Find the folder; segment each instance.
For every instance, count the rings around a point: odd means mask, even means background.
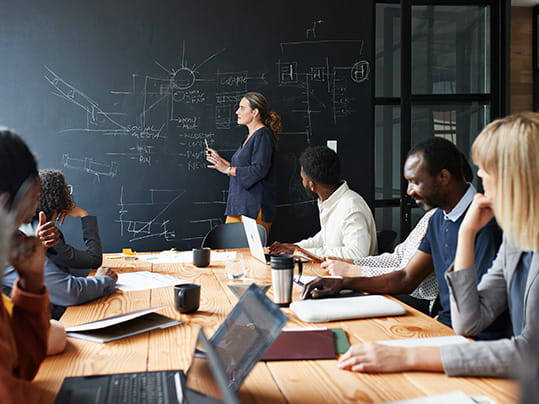
[[[331,329],[324,328],[310,328],[306,329],[293,329],[283,330],[274,342],[266,352],[262,359],[263,361],[280,360],[307,360],[330,359],[335,359],[336,355],[334,341],[334,335]]]
[[[109,342],[125,338],[158,329],[168,328],[183,323],[181,322],[159,314],[154,312],[167,306],[161,306],[148,309],[140,310],[92,322],[66,328],[67,336],[91,341],[101,343]]]

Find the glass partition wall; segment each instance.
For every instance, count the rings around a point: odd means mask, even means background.
[[[503,16],[505,10],[503,1],[455,1],[451,2],[402,0],[404,1],[377,1],[375,12],[375,95],[375,213],[378,229],[394,229],[403,240],[423,213],[406,195],[406,183],[402,177],[402,167],[410,147],[421,139],[431,136],[441,136],[453,142],[468,156],[474,139],[484,126],[494,118],[503,114],[506,109],[505,100],[506,84],[502,61],[506,64],[506,26]],[[473,182],[478,186],[476,176]]]

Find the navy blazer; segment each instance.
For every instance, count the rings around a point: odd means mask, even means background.
[[[231,166],[236,167],[235,176],[230,176],[229,190],[225,215],[234,216],[244,215],[255,219],[262,208],[262,221],[267,222],[273,222],[275,215],[275,143],[271,130],[265,126],[254,132],[247,142],[234,153],[231,160]]]

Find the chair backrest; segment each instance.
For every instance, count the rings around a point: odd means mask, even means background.
[[[204,238],[201,246],[216,249],[248,248],[249,246],[245,232],[243,223],[239,222],[240,223],[233,223],[221,224],[209,231]],[[266,229],[261,225],[257,224],[257,226],[263,246],[266,246]]]
[[[392,230],[382,230],[377,232],[378,253],[381,254],[387,252],[391,252],[394,246],[394,242],[397,236],[396,232]]]

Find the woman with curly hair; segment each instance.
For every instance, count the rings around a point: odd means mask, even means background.
[[[71,196],[72,188],[68,185],[62,172],[54,169],[45,169],[39,171],[41,183],[41,191],[40,202],[34,219],[31,224],[20,227],[26,234],[34,234],[38,219],[39,212],[45,212],[46,220],[63,224],[68,217],[80,218],[85,246],[84,250],[77,249],[65,242],[64,235],[60,231],[58,243],[47,249],[48,258],[65,271],[80,276],[87,276],[91,270],[99,267],[102,262],[102,249],[98,229],[97,218],[91,215],[85,210],[74,204]]]

